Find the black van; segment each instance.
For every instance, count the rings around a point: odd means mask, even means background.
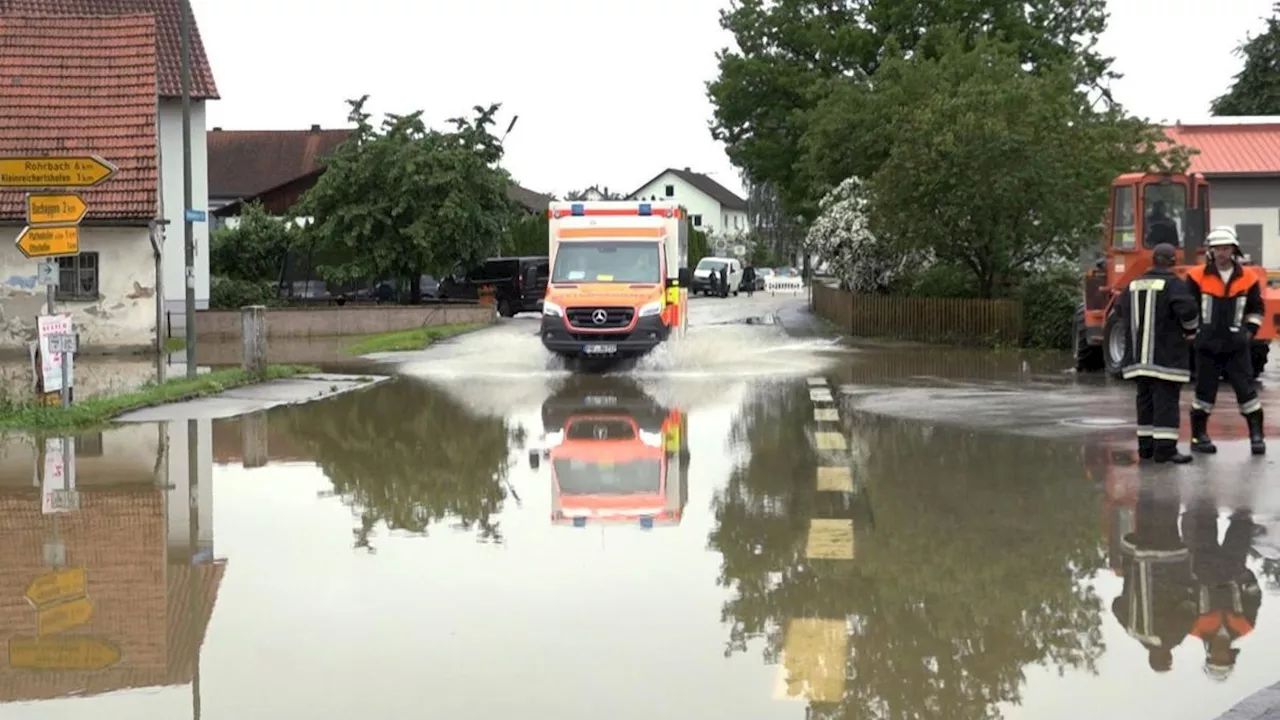
[[[500,315],[507,318],[524,311],[540,311],[547,286],[549,275],[549,259],[546,255],[525,257],[491,258],[484,261],[479,267],[463,272],[456,272],[451,276],[440,281],[436,296],[441,299],[478,300],[480,287],[492,285],[495,290],[495,300]]]

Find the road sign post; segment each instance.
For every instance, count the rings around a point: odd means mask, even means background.
[[[88,213],[88,205],[79,194],[49,191],[58,188],[88,188],[100,185],[114,176],[118,169],[111,163],[96,155],[71,157],[25,156],[0,157],[0,188],[36,190],[27,195],[27,224],[15,241],[16,248],[27,258],[43,260],[37,266],[37,278],[46,286],[47,314],[54,315],[56,311],[56,289],[59,284],[59,268],[56,261],[44,259],[80,255],[79,225]],[[61,404],[65,407],[71,404],[69,364],[76,349],[75,337],[56,336],[49,339],[49,354],[60,354],[62,370]]]

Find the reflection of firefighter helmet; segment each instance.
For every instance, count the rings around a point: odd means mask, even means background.
[[[1227,664],[1222,664],[1206,661],[1204,668],[1205,674],[1216,682],[1225,682],[1231,675],[1235,665]]]

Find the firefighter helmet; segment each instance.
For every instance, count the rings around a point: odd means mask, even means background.
[[[1227,227],[1216,227],[1206,237],[1206,247],[1231,246],[1239,247],[1239,242],[1234,229]]]

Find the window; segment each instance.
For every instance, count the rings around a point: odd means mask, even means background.
[[[1185,184],[1173,183],[1151,183],[1144,187],[1143,202],[1145,214],[1143,240],[1145,247],[1150,248],[1162,243],[1166,243],[1181,247],[1186,228],[1187,190]]]
[[[690,215],[692,224],[695,227],[702,227],[702,217],[700,214]]]
[[[666,185],[664,191],[665,197],[670,198],[674,197],[674,185]]]
[[[620,241],[593,241],[564,243],[557,248],[552,283],[577,282],[656,283],[661,282],[661,264],[658,244],[650,242]]]
[[[57,258],[59,269],[59,285],[56,292],[57,299],[66,300],[96,300],[99,296],[99,252],[84,252],[78,255]]]
[[[740,222],[741,220],[741,216],[735,214],[733,217],[733,225],[736,230],[741,228]]]
[[[1111,242],[1113,247],[1120,249],[1134,249],[1134,219],[1135,189],[1132,185],[1113,188],[1113,202],[1112,233]]]

